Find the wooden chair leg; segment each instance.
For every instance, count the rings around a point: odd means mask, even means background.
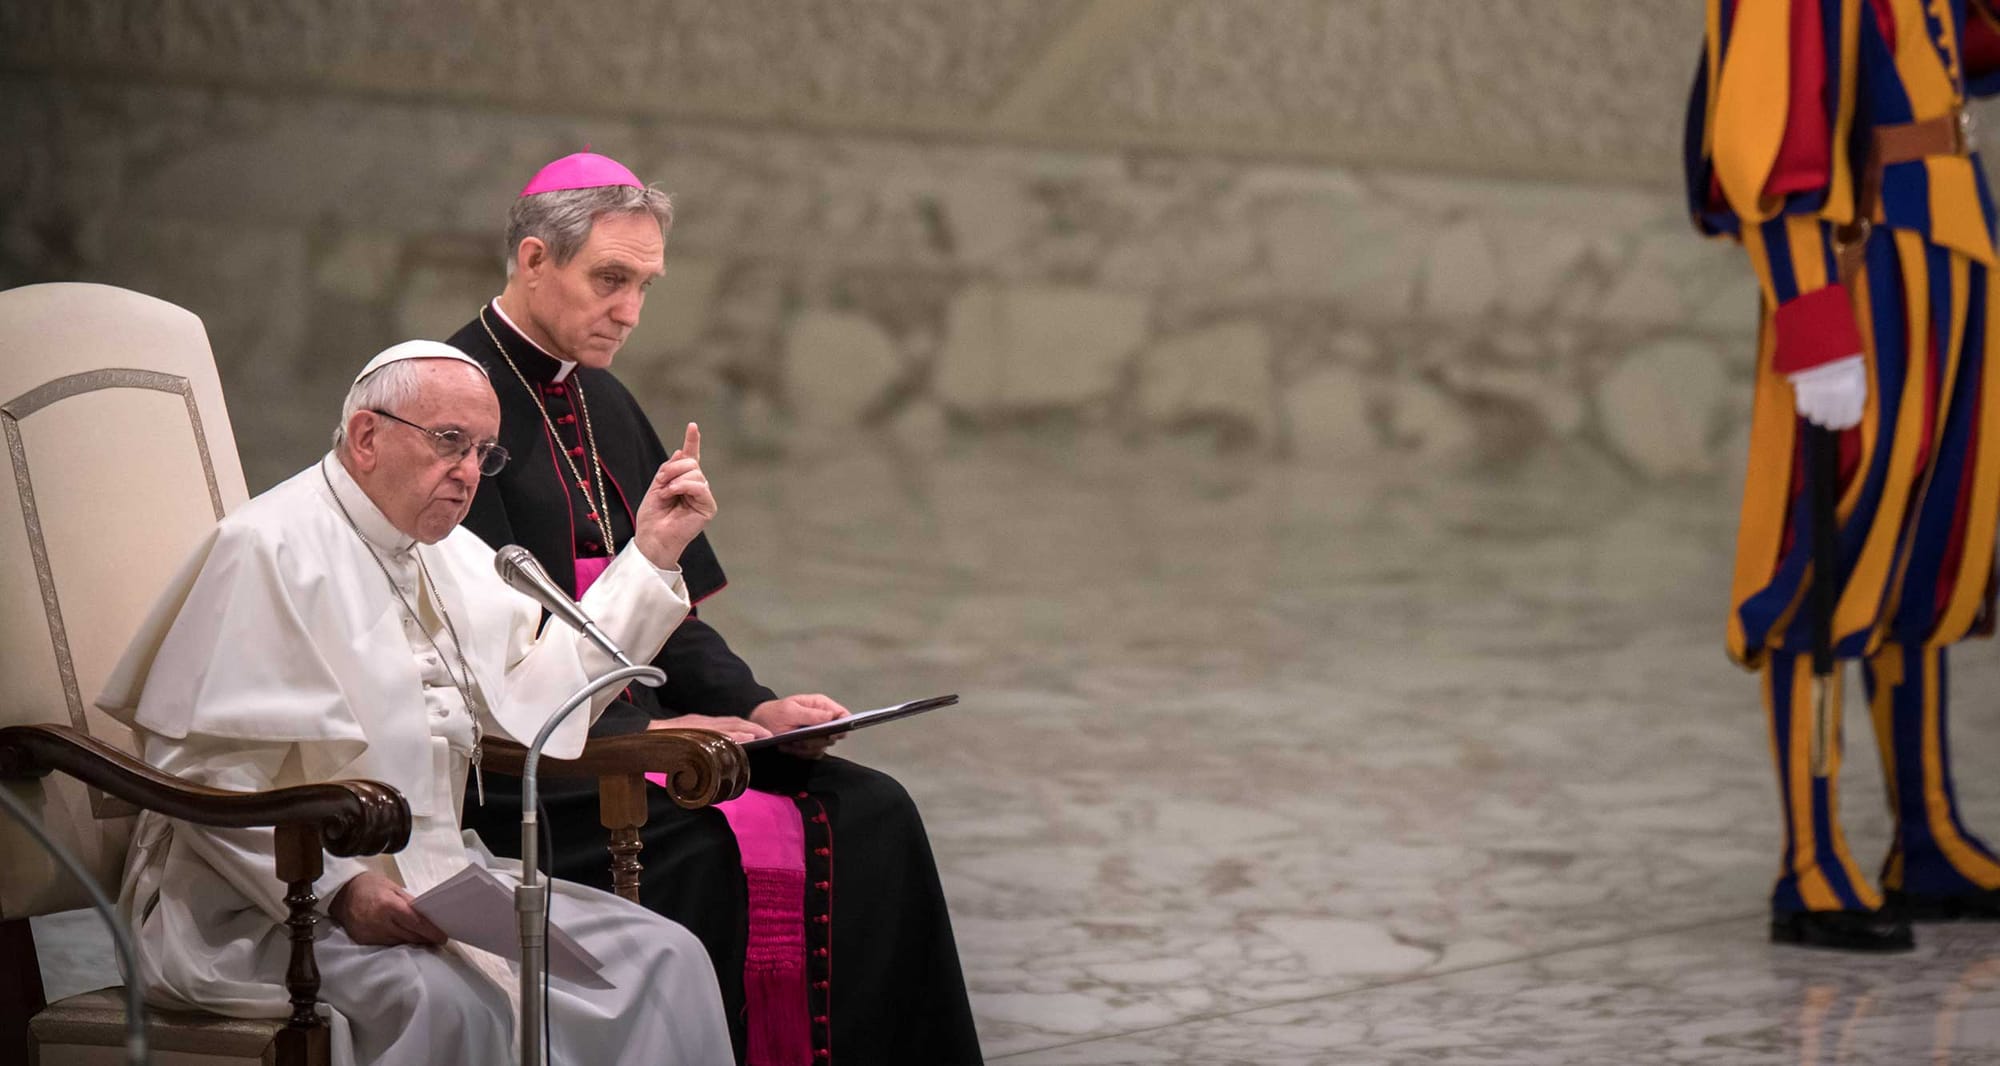
[[[28,1062],[29,1021],[47,1005],[30,923],[23,918],[0,920],[0,967],[0,1061]]]
[[[642,774],[623,774],[599,777],[600,821],[610,831],[611,873],[615,894],[634,903],[640,903],[640,881],[643,868],[640,860],[643,844],[639,830],[648,820],[647,785]]]
[[[313,933],[317,921],[314,883],[323,871],[323,845],[317,826],[283,825],[276,828],[276,875],[288,885],[287,904],[292,951],[286,979],[293,1011],[277,1042],[280,1066],[323,1066],[330,1061],[330,1035],[316,1008],[321,981],[313,950]]]

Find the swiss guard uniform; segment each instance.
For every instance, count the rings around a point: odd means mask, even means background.
[[[1991,632],[1996,513],[2000,513],[2000,406],[1986,360],[1996,350],[1994,212],[1964,109],[1967,96],[2000,92],[2000,26],[1993,0],[1708,0],[1706,46],[1690,104],[1686,146],[1689,201],[1701,231],[1737,240],[1747,251],[1763,294],[1750,456],[1741,514],[1727,640],[1733,659],[1762,673],[1786,827],[1784,864],[1772,896],[1774,941],[1882,951],[1910,946],[1909,920],[2000,917],[2000,859],[1961,823],[1949,773],[1946,648],[1970,634]],[[1807,419],[1838,432],[1837,549],[1840,566],[1830,639],[1837,660],[1860,659],[1896,826],[1877,892],[1852,859],[1837,814],[1839,699],[1832,700],[1831,736],[1817,773],[1812,763],[1812,541],[1803,447]],[[1813,407],[1816,383],[1851,371],[1852,418]]]

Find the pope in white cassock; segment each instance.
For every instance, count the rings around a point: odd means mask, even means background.
[[[410,843],[401,853],[358,859],[329,857],[316,888],[330,918],[315,946],[337,1062],[367,1064],[503,1063],[513,1058],[517,987],[510,962],[445,937],[410,900],[473,863],[487,867],[512,889],[519,865],[491,858],[456,822],[472,756],[484,731],[527,742],[567,695],[616,664],[564,625],[540,626],[540,608],[496,577],[492,548],[459,526],[482,476],[502,466],[497,400],[478,364],[447,345],[414,340],[379,354],[355,379],[329,456],[229,514],[183,566],[112,675],[98,704],[135,727],[144,759],[166,771],[218,788],[265,789],[339,778],[373,778],[398,788],[414,814]],[[120,902],[141,943],[143,988],[154,1004],[260,1017],[287,1016],[288,933],[271,829],[206,829],[147,813],[138,821]],[[715,977],[702,945],[679,925],[609,894],[555,881],[551,919],[603,962],[609,991],[552,978],[548,1018],[554,1063],[728,1064],[734,1060]],[[637,661],[649,661],[689,610],[677,559],[715,512],[692,424],[683,449],[659,469],[638,510],[635,537],[581,602],[605,632]],[[578,713],[554,734],[545,751],[570,758],[582,751],[589,722]]]

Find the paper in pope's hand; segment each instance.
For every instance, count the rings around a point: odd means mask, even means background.
[[[452,939],[489,952],[518,964],[520,957],[519,919],[515,907],[513,890],[475,862],[413,900],[415,908]],[[546,951],[550,975],[588,987],[607,989],[614,986],[601,975],[601,962],[557,926],[552,918],[548,927]]]
[[[948,694],[855,713],[846,717],[746,742],[741,745],[745,750],[753,750],[793,741],[842,734],[857,729],[892,721],[958,703],[958,694]]]

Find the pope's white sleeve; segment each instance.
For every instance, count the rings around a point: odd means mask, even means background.
[[[681,571],[656,569],[634,546],[626,546],[582,598],[581,607],[634,663],[644,664],[652,660],[691,608]],[[506,682],[506,701],[511,708],[531,709],[529,715],[501,725],[525,745],[534,738],[528,720],[550,713],[588,680],[614,669],[618,664],[583,635],[553,617],[535,634],[539,611],[523,596],[524,612],[515,625]],[[620,691],[616,686],[596,694],[588,715],[574,713],[552,737],[545,750],[552,757],[569,758],[581,752],[590,722]]]
[[[238,791],[260,791],[275,788],[296,745],[197,736],[175,741],[146,733],[145,760],[165,772],[197,784]],[[277,879],[274,836],[272,828],[213,828],[175,820],[174,828],[205,861],[241,893],[275,919],[282,920],[289,914],[284,902],[287,886]],[[320,912],[351,878],[369,868],[359,859],[325,855],[322,876],[315,882]]]

